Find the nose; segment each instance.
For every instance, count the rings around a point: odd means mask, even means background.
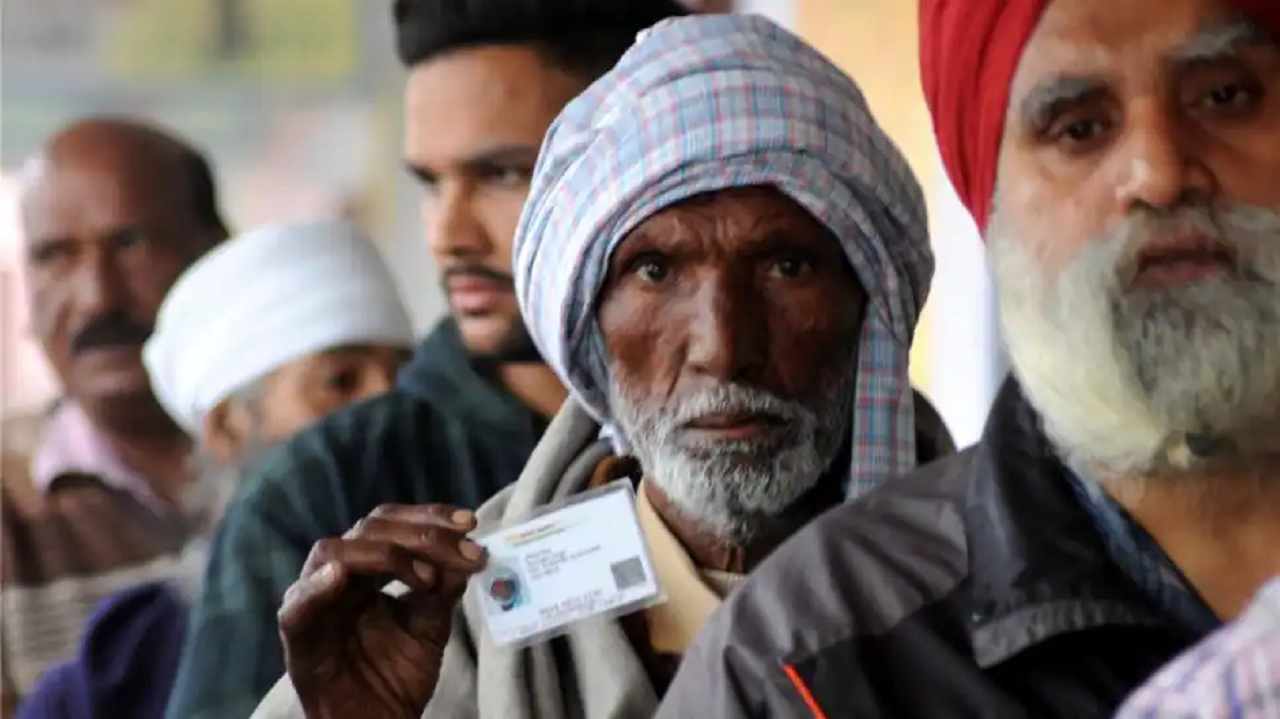
[[[423,201],[421,210],[431,250],[436,256],[475,257],[486,255],[493,249],[476,214],[474,192],[467,182],[442,181],[434,194]]]
[[[1216,190],[1215,180],[1209,168],[1198,153],[1200,144],[1195,141],[1185,123],[1172,112],[1154,104],[1150,107],[1135,109],[1130,116],[1125,143],[1119,158],[1120,176],[1116,185],[1117,201],[1125,212],[1141,209],[1169,210],[1191,202],[1202,202],[1212,197]]]
[[[757,294],[749,279],[725,276],[702,284],[693,297],[694,308],[689,324],[687,362],[695,370],[721,382],[731,382],[753,379],[767,362],[768,322],[759,309]]]
[[[90,317],[122,309],[122,304],[127,293],[125,277],[112,252],[97,243],[93,243],[86,247],[80,257],[80,261],[75,281],[75,294],[78,308],[85,316]]]

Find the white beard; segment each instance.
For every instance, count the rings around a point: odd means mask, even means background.
[[[1203,468],[1205,460],[1188,451],[1187,437],[1194,434],[1230,444],[1236,454],[1280,452],[1280,216],[1271,211],[1243,207],[1215,212],[1190,207],[1164,217],[1134,213],[1106,235],[1088,243],[1057,273],[1046,270],[1033,237],[1047,237],[1045,232],[1027,233],[1006,225],[997,205],[988,239],[989,258],[997,291],[1001,328],[1014,370],[1026,395],[1042,417],[1047,435],[1068,461],[1102,474],[1120,477],[1157,473],[1186,474]],[[1156,289],[1129,286],[1137,253],[1152,241],[1189,228],[1221,241],[1236,253],[1237,272],[1179,286]]]
[[[771,518],[782,513],[817,485],[844,445],[850,430],[856,385],[855,364],[848,363],[849,371],[836,374],[836,384],[810,404],[781,399],[760,390],[737,385],[727,385],[681,398],[676,409],[646,407],[643,400],[631,396],[615,384],[611,389],[611,409],[619,428],[644,469],[646,480],[653,483],[685,518],[724,541],[739,542],[749,539]],[[758,439],[697,445],[683,434],[682,427],[691,420],[710,414],[735,411],[761,412],[784,418],[786,427]]]
[[[185,596],[194,601],[201,589],[213,531],[228,506],[238,492],[246,476],[274,446],[255,437],[238,460],[230,464],[218,460],[206,449],[198,447],[192,457],[194,479],[180,501],[180,510],[198,526],[180,555],[175,575],[175,580]]]

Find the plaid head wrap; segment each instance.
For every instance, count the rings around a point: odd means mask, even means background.
[[[919,314],[934,272],[922,190],[904,158],[874,120],[859,89],[844,73],[808,44],[762,17],[750,15],[704,15],[663,21],[643,33],[615,67],[565,108],[546,135],[514,244],[515,292],[534,341],[575,397],[620,444],[608,407],[609,366],[594,310],[610,258],[631,229],[662,209],[696,195],[727,188],[764,185],[776,187],[832,229],[870,301],[860,343],[849,496],[862,494],[883,478],[916,466],[913,400],[908,377],[908,355]]]

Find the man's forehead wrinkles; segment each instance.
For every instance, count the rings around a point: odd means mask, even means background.
[[[723,208],[699,208],[689,210],[670,216],[663,222],[640,229],[635,235],[662,243],[710,243],[716,245],[726,241],[735,246],[750,242],[771,234],[770,231],[791,225],[773,216],[748,216],[742,213],[727,211]]]
[[[1105,70],[1114,66],[1123,54],[1167,59],[1174,64],[1217,59],[1233,55],[1252,45],[1277,42],[1275,36],[1266,29],[1242,17],[1237,17],[1208,26],[1186,38],[1173,31],[1148,33],[1136,41],[1140,47],[1114,47],[1112,42],[1074,38],[1071,42],[1055,39],[1046,45],[1039,67],[1050,68],[1061,75],[1036,80],[1016,103],[1024,115],[1031,116],[1057,105],[1079,99],[1106,86]]]

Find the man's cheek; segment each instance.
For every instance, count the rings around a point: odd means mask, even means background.
[[[55,305],[45,294],[37,293],[30,302],[27,320],[29,331],[38,339],[47,345],[55,340],[58,312]]]

